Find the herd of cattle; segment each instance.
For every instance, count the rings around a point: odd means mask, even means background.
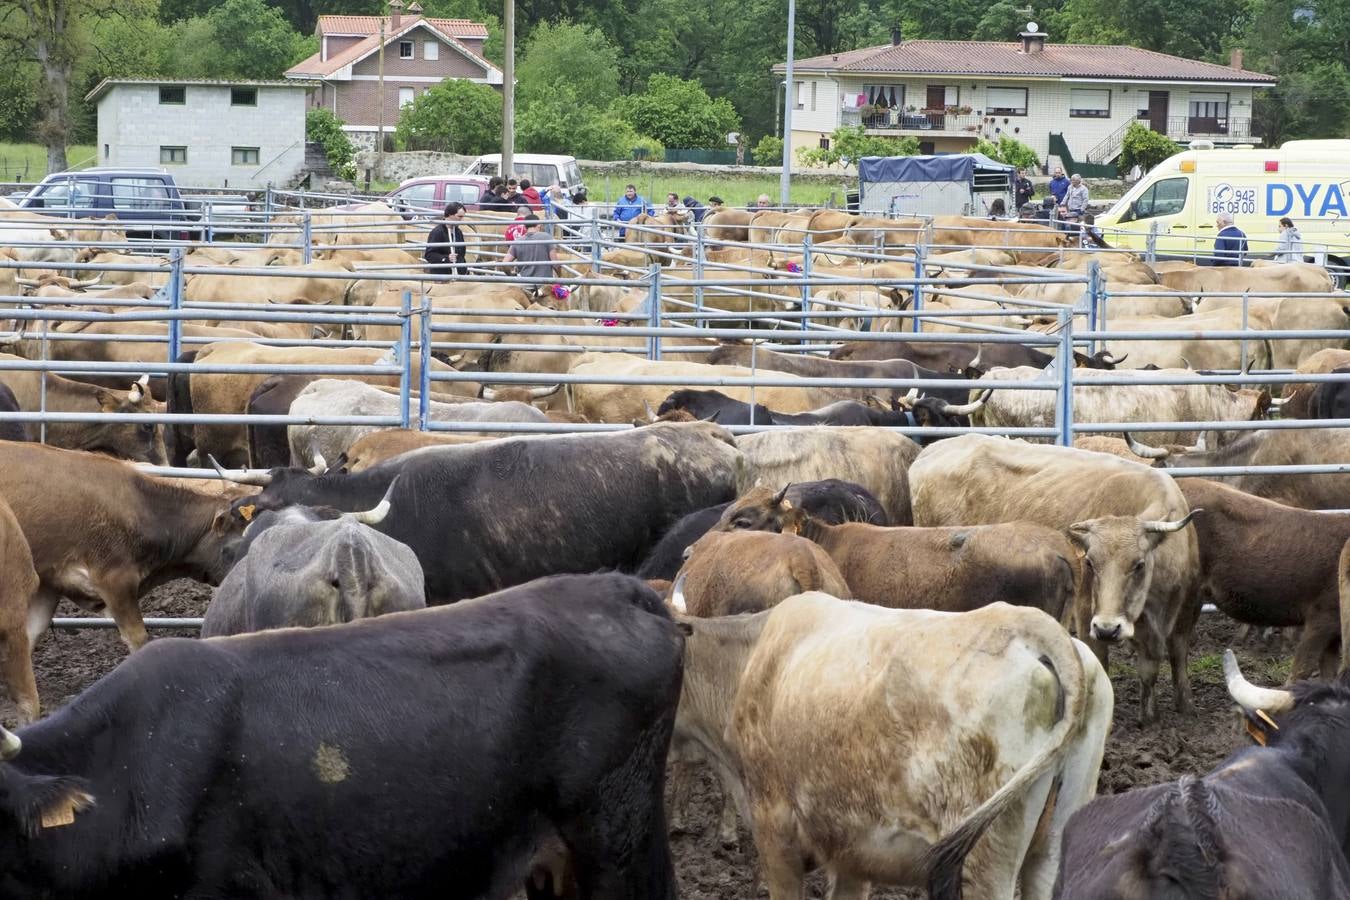
[[[872,883],[925,886],[934,898],[1350,897],[1350,801],[1340,767],[1350,722],[1350,526],[1350,474],[1182,476],[1186,468],[1350,463],[1350,444],[1336,427],[1229,429],[1213,423],[1350,417],[1348,382],[1298,378],[1350,370],[1344,332],[1348,307],[1323,270],[1301,264],[1218,271],[1101,253],[1107,292],[1097,322],[1122,331],[1196,331],[1195,340],[1108,340],[1075,357],[1075,422],[1179,422],[1176,430],[1079,437],[1071,447],[964,431],[972,426],[1045,429],[1055,423],[1054,393],[980,384],[1046,379],[1054,347],[980,341],[973,322],[1052,332],[1082,295],[1086,255],[1062,246],[1063,234],[1034,225],[858,219],[836,211],[717,214],[706,225],[709,260],[765,282],[753,296],[707,289],[706,306],[734,313],[801,308],[797,247],[812,236],[812,274],[870,282],[817,292],[812,300],[883,332],[914,299],[915,241],[925,243],[922,306],[947,341],[868,336],[814,355],[793,330],[774,346],[669,337],[658,361],[641,335],[568,336],[531,286],[464,277],[417,283],[402,218],[375,229],[378,208],[316,216],[314,263],[284,245],[194,249],[183,301],[219,316],[183,324],[186,351],[171,374],[0,371],[0,411],[399,417],[398,325],[319,323],[296,306],[400,308],[405,290],[429,304],[439,334],[426,409],[458,431],[429,434],[375,425],[170,423],[89,418],[44,426],[0,420],[0,671],[23,728],[0,731],[0,897],[166,896],[664,898],[677,896],[667,831],[684,817],[692,762],[709,763],[724,791],[722,837],[748,825],[772,900],[803,897],[805,874],[824,868],[836,900],[866,897]],[[1105,667],[1110,646],[1133,646],[1145,727],[1161,718],[1153,687],[1167,661],[1180,715],[1193,713],[1186,655],[1204,602],[1251,626],[1301,626],[1288,687],[1255,687],[1227,656],[1224,677],[1255,741],[1209,773],[1093,800],[1115,701]],[[51,318],[17,321],[5,360],[164,363],[167,325],[118,317],[165,283],[114,271],[82,280],[3,269]],[[113,618],[132,656],[70,703],[41,717],[31,654],[63,598]],[[690,300],[688,247],[644,217],[625,246],[568,264],[585,282],[558,303],[603,319],[638,308],[649,293],[622,280],[659,261],[671,311]],[[180,576],[216,585],[199,640],[149,639],[138,602],[151,587]],[[10,253],[13,266],[129,261],[63,241]],[[626,425],[620,430],[508,436],[501,423]],[[500,221],[472,224],[471,264],[492,266]],[[1233,383],[1092,385],[1093,378],[1227,375]],[[220,480],[158,477],[138,464],[215,465]],[[1252,371],[1292,370],[1280,396],[1239,386]],[[1214,331],[1301,331],[1302,337],[1211,339]],[[776,386],[697,387],[769,371]],[[293,365],[351,367],[347,376],[286,374]],[[503,385],[496,373],[537,375],[537,386]],[[506,335],[474,326],[537,324]]]

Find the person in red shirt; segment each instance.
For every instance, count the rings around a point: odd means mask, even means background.
[[[542,208],[542,199],[538,189],[534,187],[528,179],[521,179],[519,183],[520,192],[527,204],[532,210]]]
[[[527,226],[525,221],[527,216],[532,215],[528,206],[519,206],[513,224],[508,225],[504,231],[504,235],[505,241],[509,243],[514,241],[525,232]]]

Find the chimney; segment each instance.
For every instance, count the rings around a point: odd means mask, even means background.
[[[1020,33],[1022,44],[1022,53],[1030,55],[1043,52],[1045,44],[1046,35],[1039,30],[1039,26],[1034,22],[1027,22],[1026,30]]]
[[[1230,51],[1230,58],[1229,67],[1234,69],[1243,70],[1243,61],[1244,51],[1240,48],[1236,48]]]
[[[390,13],[390,30],[395,33],[401,29],[403,4],[401,0],[389,0],[388,5]]]
[[[413,0],[413,2],[407,7],[407,11],[412,18],[416,18],[421,16],[423,12],[423,8],[417,0]]]
[[[902,34],[902,29],[899,25],[895,25],[890,30],[891,46],[899,46],[902,42],[903,32]]]

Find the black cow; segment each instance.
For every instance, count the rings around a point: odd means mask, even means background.
[[[169,467],[187,467],[189,455],[196,449],[194,425],[173,423],[164,427],[163,436]],[[165,391],[166,413],[172,415],[192,415],[193,409],[190,387],[190,371],[169,372]],[[197,350],[181,352],[176,362],[186,364],[195,362]]]
[[[1012,343],[960,342],[924,342],[900,340],[852,341],[843,343],[828,354],[833,359],[847,361],[877,361],[903,359],[930,370],[951,374],[969,374],[973,377],[994,367],[1013,367],[1026,366],[1044,368],[1056,359],[1056,355],[1028,346]],[[1126,357],[1114,358],[1104,350],[1090,356],[1074,352],[1076,366],[1112,370]]]
[[[291,404],[306,386],[316,380],[318,376],[292,375],[273,375],[257,386],[250,397],[245,411],[250,415],[288,415]],[[247,427],[249,468],[264,468],[285,467],[291,465],[291,453],[288,436],[288,426],[250,423]]]
[[[456,607],[395,614],[344,626],[286,630],[215,640],[164,639],[153,642],[47,719],[14,736],[0,728],[0,825],[0,896],[33,900],[126,897],[509,898],[525,884],[528,897],[675,898],[676,891],[663,811],[664,766],[681,686],[683,638],[655,593],[635,578],[606,574],[549,578]]]
[[[1208,774],[1097,799],[1074,813],[1065,830],[1055,897],[1078,900],[1136,897],[1252,900],[1271,898],[1318,900],[1350,897],[1350,868],[1346,854],[1350,831],[1350,682],[1302,682],[1289,691],[1256,688],[1244,680],[1231,651],[1226,651],[1224,664],[1229,691],[1248,717],[1248,729],[1261,745],[1236,752]]]
[[[261,493],[234,504],[235,512],[251,504],[255,513],[297,505],[354,511],[374,508],[401,473],[390,494],[391,512],[376,528],[412,548],[425,572],[428,604],[454,602],[551,574],[616,569],[631,571],[641,563],[661,533],[687,513],[733,499],[740,456],[729,433],[710,423],[661,423],[625,432],[516,439],[428,448],[390,459],[360,473],[315,475],[303,469],[276,469],[258,480],[269,483]]]
[[[1308,419],[1337,419],[1350,418],[1350,380],[1339,382],[1324,382],[1317,384],[1310,396],[1308,403]],[[1340,367],[1332,370],[1332,374],[1350,374],[1350,367]]]
[[[793,505],[806,510],[814,517],[833,525],[849,522],[865,522],[877,525],[889,525],[885,511],[874,495],[861,485],[836,479],[790,485],[786,497]],[[712,528],[731,503],[727,502],[686,515],[666,531],[638,570],[637,576],[645,580],[673,580],[683,564],[684,551]]]
[[[17,441],[28,441],[33,439],[33,429],[37,427],[35,423],[30,423],[15,421],[0,421],[0,440]],[[0,384],[0,413],[18,413],[22,411],[12,390],[4,384]]]

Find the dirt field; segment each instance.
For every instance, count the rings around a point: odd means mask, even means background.
[[[1234,642],[1237,625],[1221,615],[1204,615],[1190,661],[1198,717],[1183,721],[1172,708],[1172,694],[1166,668],[1160,682],[1159,707],[1163,714],[1162,725],[1141,730],[1137,724],[1138,690],[1130,654],[1116,654],[1110,670],[1116,693],[1116,715],[1100,778],[1100,792],[1112,793],[1208,770],[1246,741],[1222,681],[1221,653]],[[736,900],[768,897],[757,879],[757,862],[749,834],[742,826],[738,848],[722,848],[716,834],[719,791],[706,768],[692,797],[689,832],[671,835],[682,897],[692,900]],[[51,632],[41,640],[34,657],[44,712],[53,710],[110,670],[127,654],[115,631]],[[209,588],[187,580],[167,584],[151,594],[143,605],[146,616],[201,616],[210,597]],[[1258,684],[1277,685],[1287,675],[1290,650],[1277,639],[1272,643],[1253,641],[1235,647],[1247,676]],[[874,890],[876,900],[909,900],[921,894],[897,890]],[[12,722],[14,710],[7,702],[0,704],[0,718]],[[823,879],[817,878],[810,897],[823,896]],[[75,609],[63,605],[57,615],[75,615]]]

